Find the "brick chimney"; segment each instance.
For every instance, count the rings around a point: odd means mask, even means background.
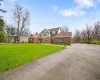
[[[38,35],[38,32],[36,32],[36,35]]]

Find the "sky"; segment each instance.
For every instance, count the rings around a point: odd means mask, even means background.
[[[31,33],[40,32],[41,32],[41,30],[50,28],[61,27],[65,25],[67,25],[67,27],[68,27],[70,31],[74,33],[75,30],[78,29],[82,29],[86,27],[86,24],[91,25],[100,20],[100,0],[4,0],[4,2],[2,4],[2,8],[8,11],[6,12],[8,13],[3,14],[4,16],[4,18],[7,24],[13,24],[14,22],[13,15],[12,11],[13,12],[14,7],[15,3],[18,3],[19,5],[24,7],[24,8],[29,10],[31,15],[30,16],[30,24],[29,26]]]

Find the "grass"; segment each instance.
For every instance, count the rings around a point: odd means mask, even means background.
[[[44,45],[42,44],[0,44],[0,73],[2,73],[18,67],[25,64],[36,60],[45,56],[61,50],[65,48],[61,46]]]

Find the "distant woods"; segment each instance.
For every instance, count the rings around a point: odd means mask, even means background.
[[[100,45],[100,21],[97,22],[93,25],[86,25],[86,28],[82,30],[79,30],[77,29],[73,37],[73,42],[77,42],[86,43],[92,43],[96,44],[94,43],[98,44],[99,43]]]

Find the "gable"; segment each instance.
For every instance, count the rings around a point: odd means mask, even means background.
[[[62,29],[60,28],[59,27],[58,34],[62,32]]]
[[[44,29],[42,33],[49,33],[47,29]]]

